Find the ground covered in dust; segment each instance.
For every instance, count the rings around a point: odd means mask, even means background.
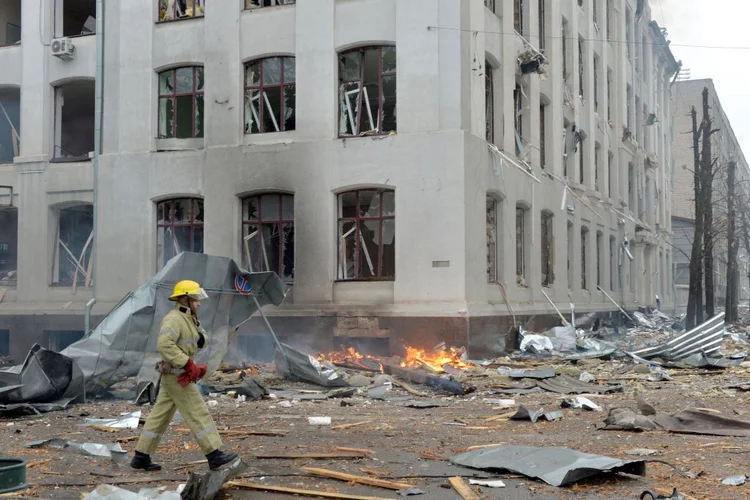
[[[567,396],[546,392],[518,396],[490,395],[490,388],[524,383],[503,377],[494,366],[464,377],[478,389],[468,396],[450,396],[415,385],[421,391],[431,392],[428,398],[411,395],[396,386],[385,394],[386,401],[369,398],[365,388],[352,397],[307,401],[272,398],[242,402],[225,395],[207,396],[215,421],[224,432],[226,447],[241,453],[251,465],[243,480],[303,489],[364,495],[382,498],[402,498],[394,491],[308,476],[299,469],[308,466],[408,482],[426,493],[418,498],[453,499],[460,497],[447,483],[450,476],[503,478],[506,488],[474,487],[485,498],[609,498],[636,499],[646,489],[665,492],[675,487],[688,498],[736,499],[750,496],[750,485],[728,486],[721,484],[722,477],[748,473],[746,455],[750,450],[750,438],[600,430],[609,407],[635,407],[634,393],[637,389],[660,412],[671,414],[688,407],[711,408],[728,417],[750,420],[749,393],[723,388],[729,384],[750,380],[750,362],[722,371],[670,370],[673,381],[647,382],[649,374],[623,362],[591,360],[574,364],[559,361],[512,361],[515,367],[557,366],[558,371],[578,377],[583,370],[595,376],[598,383],[622,383],[623,393],[586,396],[603,407],[604,412],[564,409],[562,421],[512,421],[502,416],[514,410],[499,406],[497,398],[514,399],[515,404],[557,410]],[[106,431],[82,425],[84,417],[109,418],[137,409],[128,402],[100,402],[69,407],[66,411],[1,420],[3,455],[28,459],[30,488],[20,496],[77,500],[103,482],[136,491],[143,486],[172,485],[186,482],[188,472],[207,469],[199,450],[182,422],[174,421],[155,459],[165,467],[161,472],[147,474],[131,470],[126,463],[118,464],[106,458],[81,456],[75,449],[25,448],[25,442],[56,437],[81,442],[106,443],[121,441],[125,449],[133,451],[137,430]],[[682,473],[663,463],[649,463],[645,477],[608,474],[561,489],[514,474],[491,474],[450,465],[448,458],[469,448],[489,444],[520,444],[530,446],[557,446],[624,459],[654,459],[669,462]],[[372,450],[366,459],[271,459],[254,457],[266,454],[335,452],[339,447]],[[225,489],[217,498],[292,498],[286,494]],[[269,374],[264,381],[272,394],[277,388],[322,390],[318,388],[285,382]],[[434,408],[407,408],[408,401],[434,399],[448,405]],[[331,416],[331,425],[309,425],[310,416]],[[654,450],[653,456],[639,457],[625,453],[636,448]],[[252,431],[278,431],[276,436],[247,435]],[[143,406],[144,419],[151,407]]]

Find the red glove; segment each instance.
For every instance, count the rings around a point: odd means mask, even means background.
[[[184,372],[178,376],[177,382],[183,387],[187,387],[190,383],[194,383],[205,376],[207,369],[207,364],[196,365],[192,359],[189,359],[185,366],[183,368]]]

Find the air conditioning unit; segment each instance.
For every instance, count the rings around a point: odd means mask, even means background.
[[[50,47],[52,55],[59,58],[63,60],[71,60],[74,56],[75,48],[70,39],[66,37],[56,38],[52,40]]]

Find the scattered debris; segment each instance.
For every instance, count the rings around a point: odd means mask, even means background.
[[[661,429],[676,433],[745,437],[750,437],[750,422],[724,417],[715,413],[697,409],[687,409],[673,415],[657,414],[652,416],[638,415],[631,409],[621,408],[612,408],[605,420],[605,430],[648,430]]]
[[[660,452],[657,450],[647,449],[641,448],[638,448],[625,451],[625,454],[633,456],[649,456],[656,455]]]
[[[534,424],[544,413],[544,408],[539,408],[535,410],[531,410],[522,405],[518,409],[516,413],[509,417],[512,420],[529,420]]]
[[[659,346],[637,350],[631,353],[643,359],[650,359],[658,357],[668,361],[677,361],[686,358],[692,354],[701,353],[707,355],[717,351],[721,346],[722,339],[725,332],[724,325],[724,313],[722,312],[695,328]]]
[[[100,426],[113,429],[137,429],[138,427],[141,416],[141,410],[129,413],[123,413],[121,417],[116,419],[101,419],[85,418],[85,424],[91,426]]]
[[[128,453],[122,449],[119,443],[110,444],[84,443],[79,443],[74,441],[58,439],[43,440],[30,442],[25,445],[28,448],[39,448],[49,446],[54,448],[63,449],[70,447],[76,449],[82,454],[92,456],[111,458],[113,461],[120,462],[127,461]]]
[[[308,423],[311,425],[331,425],[331,417],[327,416],[314,416],[312,417],[308,417]]]
[[[506,367],[499,367],[498,371],[501,375],[505,375],[511,378],[520,378],[545,379],[555,377],[556,371],[554,367],[547,367],[533,370],[527,369],[513,369]]]
[[[199,474],[191,472],[187,482],[182,493],[182,500],[212,500],[226,482],[231,479],[241,474],[247,470],[249,465],[239,458],[228,467],[221,470],[208,472]]]
[[[405,403],[401,406],[408,407],[425,409],[429,408],[444,407],[450,406],[449,402],[437,400],[433,400],[417,401],[413,400]]]
[[[745,484],[747,479],[747,475],[741,474],[743,475],[736,475],[727,477],[721,480],[722,484],[732,486],[739,486]]]
[[[481,486],[495,488],[502,488],[506,487],[505,483],[501,480],[497,479],[498,480],[482,479],[469,479],[469,483],[472,485],[476,485]]]
[[[590,383],[596,381],[596,377],[588,372],[582,372],[579,377],[579,381],[586,383]]]
[[[461,477],[449,477],[449,482],[459,495],[465,500],[480,500],[480,498],[464,481]]]
[[[583,383],[576,379],[565,374],[560,374],[551,379],[541,380],[537,381],[537,385],[543,389],[552,392],[563,394],[605,393],[621,392],[624,388],[620,385],[608,386]]]
[[[552,447],[501,446],[471,451],[451,457],[450,461],[455,464],[482,470],[503,470],[522,474],[529,477],[540,479],[553,486],[564,486],[604,472],[623,472],[636,475],[645,475],[647,465],[641,460],[625,461],[609,457],[583,453],[566,448]]]
[[[166,487],[154,488],[143,488],[136,493],[108,484],[100,484],[90,493],[81,499],[84,500],[148,500],[152,499],[159,500],[181,500],[184,485],[180,485],[175,491],[168,491]]]
[[[580,396],[576,396],[576,397],[562,401],[560,406],[563,408],[583,409],[591,411],[603,411],[601,407],[587,398]]]
[[[284,493],[294,495],[334,499],[345,500],[391,500],[389,498],[344,494],[346,493],[336,493],[328,491],[308,490],[278,486],[266,485],[266,484],[241,481],[230,481],[224,486],[228,488],[245,489],[263,491]]]
[[[651,500],[697,500],[692,497],[687,497],[679,493],[678,488],[673,488],[672,494],[666,493],[664,495],[657,493],[653,492],[649,490],[643,492],[640,496],[640,500],[649,500],[649,496]]]
[[[319,468],[306,467],[302,467],[301,470],[306,473],[316,476],[331,478],[347,482],[372,486],[393,490],[407,490],[414,487],[410,484],[379,479],[363,476],[359,476],[346,473]]]

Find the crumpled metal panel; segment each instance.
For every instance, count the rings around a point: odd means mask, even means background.
[[[658,357],[668,361],[678,361],[697,353],[708,355],[720,349],[725,330],[724,325],[724,312],[721,312],[707,321],[691,330],[661,345],[642,349],[629,353],[645,359]]]
[[[605,430],[649,430],[660,429],[676,433],[721,436],[750,437],[750,421],[739,420],[726,417],[717,414],[696,409],[687,409],[673,415],[661,414],[650,416],[640,415],[628,408],[612,408],[605,420]]]
[[[532,478],[537,478],[553,486],[564,486],[604,472],[622,472],[641,476],[646,474],[646,463],[642,460],[624,460],[603,456],[584,453],[561,447],[531,447],[510,445],[484,448],[450,457],[450,461],[454,464],[484,470],[500,470],[519,473]]]
[[[582,382],[565,374],[558,374],[556,377],[542,380],[536,380],[537,386],[545,390],[561,394],[607,393],[622,392],[623,388],[620,384],[612,386],[606,385],[600,385]]]

